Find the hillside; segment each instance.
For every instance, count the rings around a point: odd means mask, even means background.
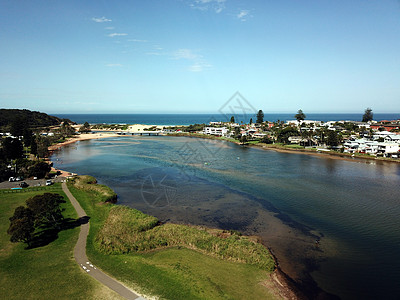
[[[0,128],[4,130],[9,129],[12,123],[16,121],[21,123],[25,125],[26,127],[33,128],[51,126],[58,125],[67,119],[61,119],[57,117],[48,115],[48,114],[35,111],[16,109],[0,109]],[[69,120],[66,120],[70,123],[74,123]]]

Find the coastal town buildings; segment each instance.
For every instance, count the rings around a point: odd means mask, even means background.
[[[246,136],[248,140],[260,140],[267,138],[277,142],[279,141],[277,135],[284,130],[291,128],[299,134],[287,136],[287,143],[293,145],[297,145],[305,147],[317,147],[320,149],[334,150],[345,153],[364,153],[369,155],[396,158],[400,158],[400,133],[395,130],[387,131],[382,125],[387,125],[391,128],[396,125],[400,121],[386,121],[371,123],[351,121],[332,121],[324,122],[312,120],[305,120],[300,122],[296,120],[291,120],[284,123],[276,123],[266,122],[262,124],[245,124],[214,122],[205,127],[201,133],[209,135],[228,137]],[[337,143],[333,145],[326,141],[330,131],[337,137]]]
[[[228,129],[225,127],[204,127],[203,132],[203,134],[209,135],[220,136],[227,136],[228,132]]]

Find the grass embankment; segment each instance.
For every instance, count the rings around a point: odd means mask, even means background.
[[[134,289],[146,294],[152,294],[167,299],[274,299],[273,292],[264,285],[274,268],[274,261],[267,249],[249,238],[220,230],[208,230],[197,227],[172,224],[160,225],[157,219],[130,208],[104,203],[110,200],[109,188],[105,187],[107,191],[102,191],[103,186],[91,184],[93,178],[86,176],[69,183],[70,189],[90,217],[90,233],[88,238],[87,253],[91,260],[102,269]]]
[[[14,213],[16,207],[23,205],[28,198],[48,192],[58,193],[64,196],[66,200],[62,205],[64,218],[77,219],[76,212],[62,191],[60,184],[55,184],[50,191],[47,187],[30,189],[24,189],[23,192],[0,193],[0,299],[121,299],[117,294],[97,282],[80,269],[73,257],[73,251],[79,232],[79,227],[64,230],[58,233],[58,238],[43,246],[31,249],[25,249],[27,245],[20,243],[11,243],[7,231],[9,224],[9,219]]]

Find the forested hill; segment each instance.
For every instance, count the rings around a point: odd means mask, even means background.
[[[18,122],[29,128],[33,128],[50,126],[57,125],[66,120],[71,124],[74,124],[69,120],[63,119],[53,116],[48,115],[48,114],[35,111],[16,109],[0,109],[0,128],[5,129],[10,127],[13,123]]]

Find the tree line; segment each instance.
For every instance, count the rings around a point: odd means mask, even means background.
[[[61,203],[65,203],[64,199],[61,195],[53,193],[45,193],[42,195],[37,195],[26,200],[26,206],[20,206],[15,209],[13,216],[9,218],[10,222],[10,225],[7,232],[10,236],[10,242],[21,242],[25,243],[30,247],[33,239],[35,231],[46,229],[59,229],[63,220],[61,205]]]

